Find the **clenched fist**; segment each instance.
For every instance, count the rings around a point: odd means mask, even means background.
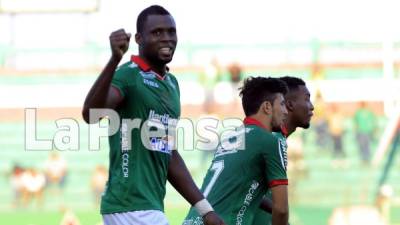
[[[112,57],[113,57],[120,60],[129,48],[129,44],[131,36],[131,34],[130,33],[126,33],[124,29],[119,29],[119,30],[112,32],[109,38],[110,40],[110,44],[112,52]]]

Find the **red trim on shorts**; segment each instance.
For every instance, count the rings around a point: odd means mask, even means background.
[[[243,122],[244,122],[245,125],[255,125],[265,129],[267,129],[261,122],[251,117],[246,117]]]
[[[278,180],[272,180],[269,184],[269,186],[270,188],[275,186],[282,185],[288,185],[288,180],[286,179],[282,179]]]

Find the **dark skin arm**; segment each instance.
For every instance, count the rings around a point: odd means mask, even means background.
[[[260,208],[264,211],[270,214],[272,214],[272,210],[273,204],[271,199],[264,197],[261,202],[260,204]],[[290,225],[289,222],[288,225]]]
[[[194,182],[185,164],[178,151],[174,150],[172,153],[171,160],[169,164],[168,173],[168,180],[175,189],[193,206],[200,200],[204,199],[204,197]],[[203,216],[203,220],[204,224],[209,225],[224,225],[223,221],[219,218],[215,212],[212,211],[207,213],[207,214]]]
[[[90,120],[89,115],[90,109],[99,108],[106,108],[115,109],[121,103],[123,99],[119,92],[119,90],[111,86],[111,82],[116,69],[124,54],[128,50],[129,46],[130,34],[127,33],[122,29],[116,31],[111,33],[110,38],[110,44],[112,52],[112,55],[105,67],[96,81],[91,88],[89,92],[86,97],[83,107],[82,114],[84,120],[88,123],[94,123],[99,122],[94,120]]]
[[[272,214],[272,210],[273,204],[271,200],[271,199],[264,197],[261,202],[259,207],[264,211],[270,214]]]
[[[288,198],[288,194],[287,185],[279,185],[271,188],[272,194],[272,225],[287,225],[288,223],[289,213]]]

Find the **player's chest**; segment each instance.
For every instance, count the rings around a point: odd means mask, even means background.
[[[179,96],[176,85],[167,79],[163,80],[159,80],[158,78],[149,79],[145,78],[139,78],[136,83],[136,88],[132,89],[131,97],[135,101],[140,101],[144,107],[154,109],[163,108],[164,110],[176,112],[178,113],[180,110],[180,105]]]

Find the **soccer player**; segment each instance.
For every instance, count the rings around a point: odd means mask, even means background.
[[[106,189],[101,201],[101,211],[105,225],[123,225],[127,224],[160,225],[169,224],[163,212],[164,208],[163,202],[166,191],[167,179],[185,199],[198,210],[207,225],[220,225],[224,222],[218,217],[193,181],[182,159],[166,136],[156,137],[143,135],[143,129],[162,131],[175,124],[180,115],[179,87],[176,79],[168,70],[166,64],[172,60],[177,43],[177,36],[175,22],[169,12],[160,6],[154,5],[145,9],[139,14],[136,25],[137,31],[135,38],[139,51],[139,56],[132,56],[130,61],[117,68],[123,56],[128,49],[131,35],[122,29],[112,32],[109,38],[112,53],[109,61],[87,95],[82,112],[84,120],[89,123],[99,122],[97,118],[90,117],[90,109],[113,109],[118,113],[121,122],[118,131],[110,137],[109,175]],[[131,123],[140,120],[140,129],[130,129]]]
[[[313,114],[314,107],[310,100],[310,93],[305,83],[302,79],[294,77],[290,77],[286,76],[279,79],[283,81],[288,85],[289,90],[285,96],[286,106],[288,112],[288,116],[283,127],[282,128],[281,132],[274,132],[273,134],[282,142],[284,146],[287,146],[286,142],[286,138],[294,132],[298,126],[299,127],[306,129],[310,127],[310,121]],[[272,205],[271,198],[271,194],[269,191],[260,206],[261,209],[257,210],[254,219],[253,225],[270,225],[272,221],[271,220]]]
[[[279,130],[287,114],[283,95],[287,92],[287,87],[284,82],[274,78],[257,77],[246,79],[240,93],[245,114],[244,125],[238,128],[235,135],[221,141],[214,156],[212,163],[205,176],[201,190],[218,214],[229,225],[241,224],[246,225],[251,224],[255,211],[259,208],[260,202],[269,187],[274,198],[273,217],[276,225],[287,225],[288,214],[286,162],[285,150],[277,138],[272,135],[272,130]],[[203,219],[192,206],[184,221],[183,225],[198,225],[203,224]]]

